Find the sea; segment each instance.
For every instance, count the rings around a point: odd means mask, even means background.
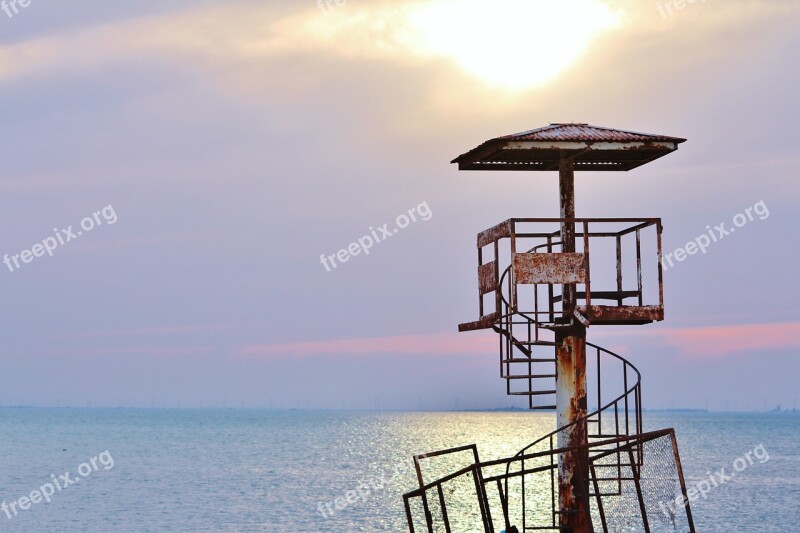
[[[213,409],[126,409],[0,408],[0,532],[275,532],[290,533],[407,532],[402,496],[418,484],[410,458],[415,454],[475,443],[483,461],[509,456],[556,426],[553,413],[504,412],[393,412]],[[729,474],[738,466],[735,477],[708,490],[691,505],[697,532],[800,533],[800,413],[644,412],[645,430],[675,427],[687,486],[696,486],[724,467]]]

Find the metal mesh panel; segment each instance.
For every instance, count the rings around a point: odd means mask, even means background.
[[[690,531],[687,513],[682,505],[676,506],[675,501],[681,501],[682,495],[679,472],[671,434],[657,438],[640,442],[634,441],[619,447],[614,453],[592,460],[592,520],[595,531],[606,531],[623,533],[645,531],[645,522],[651,532]]]

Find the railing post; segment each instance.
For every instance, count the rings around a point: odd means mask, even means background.
[[[617,267],[616,279],[617,289],[618,293],[621,293],[623,289],[622,268],[622,257],[621,236],[617,234],[616,239],[616,269]],[[623,306],[623,301],[621,296],[618,300],[618,306]]]
[[[662,225],[660,219],[659,219],[656,225],[657,233],[658,274],[659,296],[659,306],[663,308],[664,304],[663,275],[662,229]]]
[[[586,303],[586,307],[588,311],[591,306],[591,282],[590,259],[590,253],[589,232],[588,221],[584,220],[583,225],[584,254],[585,258],[586,282],[585,281]]]
[[[641,306],[643,305],[643,292],[642,273],[641,250],[640,231],[638,228],[635,233],[636,241],[637,274],[638,305]]]

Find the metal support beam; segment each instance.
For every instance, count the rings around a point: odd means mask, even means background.
[[[557,427],[566,427],[558,435],[558,448],[566,448],[578,446],[588,443],[586,419],[587,407],[586,356],[586,328],[573,317],[576,307],[576,284],[563,285],[562,311],[565,323],[556,333],[556,381]],[[588,449],[559,455],[559,521],[562,531],[574,533],[592,533],[589,503],[589,470]],[[562,156],[559,167],[561,218],[566,219],[561,226],[562,253],[575,253],[575,222],[574,171],[572,161]]]
[[[585,328],[578,323],[557,333],[556,343],[557,375],[556,393],[557,415],[557,427],[566,427],[558,436],[558,448],[566,448],[583,445],[588,441],[588,430],[585,418],[587,411],[586,367],[586,351]],[[592,533],[589,509],[589,470],[588,449],[566,453],[559,455],[559,494],[560,524],[564,531],[575,533]]]
[[[561,230],[562,252],[569,253],[575,253],[575,224],[574,171],[572,161],[562,157],[559,169],[560,209],[560,217],[563,219],[574,219],[571,221],[564,221],[561,225]],[[575,285],[564,285],[562,289],[563,291],[563,309],[565,318],[571,317],[574,309],[575,301],[574,297]]]

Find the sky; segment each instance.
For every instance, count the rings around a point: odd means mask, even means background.
[[[665,272],[666,321],[642,327],[590,327],[588,339],[623,354],[643,372],[644,406],[750,410],[797,406],[800,336],[797,270],[798,166],[800,5],[791,0],[705,0],[693,2],[636,0],[492,1],[458,0],[80,1],[66,3],[35,0],[0,11],[1,254],[2,334],[0,341],[0,405],[72,406],[405,409],[491,408],[514,405],[497,374],[496,340],[491,332],[458,333],[456,324],[477,319],[475,234],[509,217],[551,217],[559,215],[556,175],[459,171],[448,161],[490,138],[560,122],[577,122],[688,138],[676,153],[628,173],[580,173],[576,178],[576,212],[583,217],[663,217],[665,251],[672,251],[761,202],[763,215]],[[321,262],[401,215],[408,215],[408,225],[361,254],[326,265]]]

